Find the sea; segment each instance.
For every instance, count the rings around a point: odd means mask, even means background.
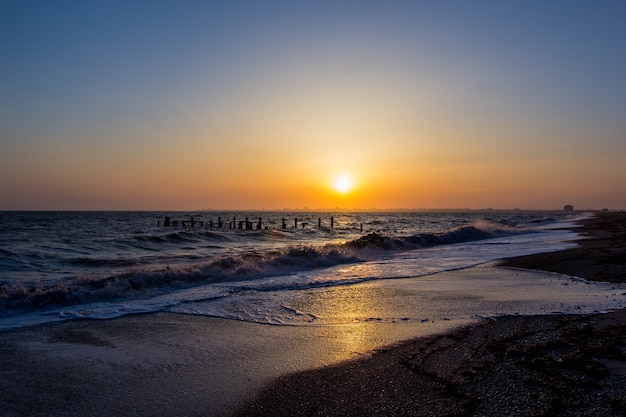
[[[65,320],[108,319],[134,314],[169,312],[217,317],[277,325],[313,325],[324,323],[324,317],[288,302],[321,289],[349,288],[368,282],[390,282],[407,279],[419,282],[442,272],[462,270],[503,258],[565,249],[574,245],[576,222],[592,214],[549,211],[488,211],[362,212],[206,212],[0,212],[0,331]]]

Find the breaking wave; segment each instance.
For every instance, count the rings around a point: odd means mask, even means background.
[[[139,267],[130,263],[124,272],[103,277],[85,275],[73,277],[53,284],[36,283],[28,284],[0,282],[0,317],[31,311],[88,303],[126,299],[148,298],[175,290],[205,284],[244,281],[291,274],[316,269],[377,259],[390,252],[413,250],[438,245],[445,245],[533,232],[528,228],[518,228],[505,224],[486,221],[479,221],[440,233],[423,233],[405,237],[389,236],[373,232],[354,240],[320,246],[300,245],[271,250],[231,255],[224,255],[190,265],[149,266]],[[190,244],[197,243],[196,235],[182,231],[161,236],[136,236],[137,242],[152,245],[170,241],[183,241]],[[73,262],[87,266],[96,266],[103,262],[119,262],[115,260],[95,260],[86,258],[75,258]],[[230,238],[220,234],[206,231],[200,239],[218,242]],[[259,231],[259,236],[281,239],[281,231]]]

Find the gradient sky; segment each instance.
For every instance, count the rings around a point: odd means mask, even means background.
[[[626,209],[626,2],[622,1],[222,1],[24,1],[2,1],[0,8],[0,209],[156,210],[326,208],[488,208],[560,209],[566,203],[581,209]],[[332,189],[333,179],[339,174],[350,175],[355,185],[352,191],[341,195]]]

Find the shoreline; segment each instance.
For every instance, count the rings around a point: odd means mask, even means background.
[[[626,212],[594,212],[594,217],[580,221],[581,226],[573,230],[581,235],[576,241],[577,246],[566,250],[523,256],[501,260],[497,265],[552,272],[583,278],[590,281],[622,283],[626,281]]]
[[[626,399],[622,396],[626,389],[626,308],[604,314],[553,316],[508,316],[487,320],[438,336],[414,339],[376,353],[369,358],[346,362],[334,366],[293,374],[276,380],[234,415],[239,416],[287,416],[300,415],[323,416],[365,416],[388,415],[417,416],[515,415],[519,416],[566,415],[609,416],[626,414]],[[547,271],[576,276],[595,281],[626,282],[626,212],[614,213],[598,213],[575,230],[581,235],[577,247],[562,251],[506,259],[496,262],[500,266]]]
[[[623,365],[618,352],[626,353],[619,345],[621,335],[626,333],[624,309],[610,314],[583,316],[540,316],[514,317],[459,323],[456,330],[441,333],[436,323],[416,326],[407,321],[393,324],[359,323],[358,329],[376,337],[357,347],[344,343],[354,335],[354,325],[316,327],[272,326],[215,318],[166,313],[130,316],[104,321],[69,321],[0,332],[0,408],[6,416],[36,416],[131,415],[144,416],[301,415],[305,409],[312,415],[430,415],[461,414],[478,409],[480,394],[461,390],[459,384],[468,375],[490,375],[484,370],[501,365],[501,361],[490,360],[508,349],[518,353],[533,346],[532,340],[569,340],[581,349],[568,355],[585,357],[592,347],[579,343],[578,326],[591,330],[585,340],[606,339],[605,350],[615,356],[606,360]],[[603,253],[602,245],[614,245],[611,233],[601,232],[591,218],[578,232],[586,233],[584,241]],[[457,350],[473,358],[470,365],[483,363],[482,368],[468,367],[458,360]],[[599,375],[606,371],[592,359],[588,364]],[[623,403],[612,401],[607,393],[604,403],[621,407]],[[492,410],[491,414],[516,414],[506,411]],[[614,381],[613,387],[625,387]],[[626,215],[619,224],[626,225]]]

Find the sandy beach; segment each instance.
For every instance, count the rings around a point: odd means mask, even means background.
[[[606,314],[505,317],[480,321],[403,321],[381,324],[374,321],[337,326],[273,326],[222,319],[166,313],[130,316],[112,320],[71,321],[32,327],[0,333],[0,407],[3,416],[99,416],[126,415],[151,416],[290,415],[596,415],[601,416],[624,415],[626,407],[622,394],[626,387],[625,339],[626,313],[622,310]],[[507,260],[497,263],[508,268],[540,269],[600,281],[623,282],[626,214],[620,213],[600,213],[577,230],[581,235],[580,246],[566,251]],[[498,269],[496,265],[456,272],[448,276],[479,275]],[[542,275],[519,269],[519,275],[533,279]],[[379,291],[374,284],[358,287],[363,291]],[[400,281],[395,291],[404,292]]]

